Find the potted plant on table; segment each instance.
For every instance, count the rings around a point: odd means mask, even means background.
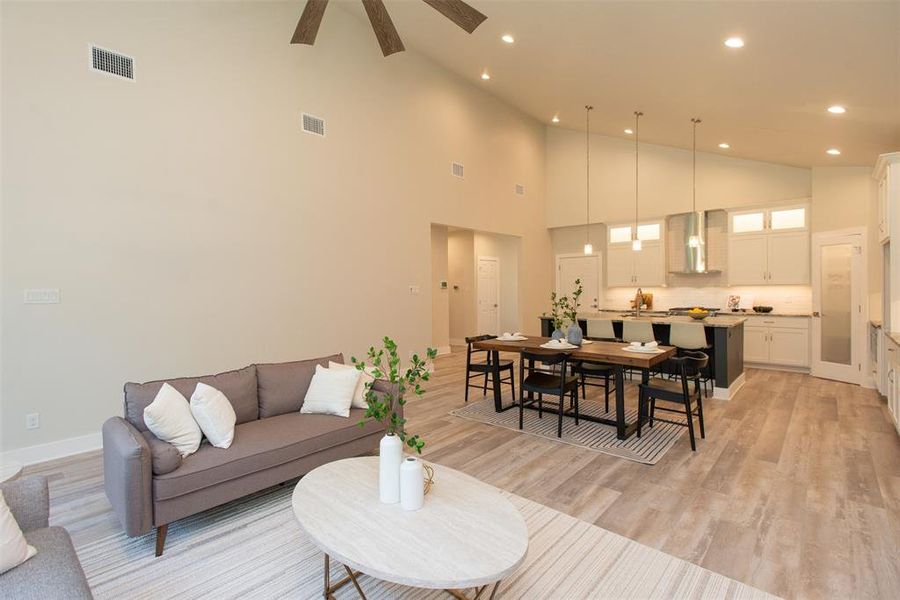
[[[570,323],[566,336],[568,343],[575,345],[581,345],[583,338],[583,333],[577,319],[578,310],[580,306],[580,298],[583,293],[583,286],[579,278],[574,281],[576,287],[571,296],[571,301],[567,300],[564,313],[566,318]]]
[[[551,339],[561,339],[566,337],[563,327],[565,323],[565,317],[564,313],[568,303],[568,299],[564,296],[560,298],[555,291],[551,293],[551,311],[549,315],[553,328]],[[548,316],[545,312],[542,316]]]
[[[366,383],[366,412],[359,424],[361,428],[368,420],[375,420],[385,425],[385,435],[380,442],[379,477],[379,495],[382,502],[395,503],[400,500],[400,468],[403,457],[403,444],[420,454],[426,442],[417,434],[411,435],[405,430],[406,418],[402,416],[402,408],[407,402],[407,394],[411,393],[415,396],[421,396],[426,392],[421,384],[430,378],[426,361],[435,359],[437,352],[435,348],[427,348],[425,360],[415,354],[411,357],[409,367],[402,369],[397,345],[390,337],[384,336],[381,349],[370,347],[367,354],[368,362],[352,357],[351,362],[358,370],[367,372],[375,379]],[[378,379],[388,383],[385,390],[375,390]]]

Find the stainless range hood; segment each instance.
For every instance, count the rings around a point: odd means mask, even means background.
[[[679,271],[669,271],[673,274],[688,275],[719,274],[721,270],[708,270],[707,253],[707,214],[703,210],[673,217],[683,219],[683,230],[682,239],[677,242],[683,249],[684,255],[684,269]],[[695,236],[699,240],[698,244],[691,246],[691,239]]]

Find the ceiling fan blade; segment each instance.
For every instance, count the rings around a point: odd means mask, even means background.
[[[468,33],[471,33],[488,17],[461,0],[422,0],[426,3],[448,18]]]
[[[313,45],[315,41],[328,0],[307,0],[306,4],[293,36],[291,40],[291,44],[304,44]]]
[[[405,51],[404,46],[388,13],[382,0],[361,0],[367,13],[374,31],[385,57],[397,52]]]

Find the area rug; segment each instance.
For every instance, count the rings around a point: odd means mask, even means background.
[[[551,410],[545,411],[542,419],[536,410],[525,409],[523,429],[518,428],[519,411],[515,407],[498,414],[494,409],[493,399],[472,400],[463,407],[450,411],[451,415],[559,442],[575,445],[593,451],[599,452],[650,465],[657,463],[685,431],[686,427],[657,421],[652,428],[646,425],[642,428],[642,438],[632,435],[627,440],[619,440],[613,426],[583,420],[576,426],[573,417],[564,417],[562,437],[557,437],[558,416]],[[580,408],[581,413],[611,419],[615,418],[614,407],[611,399],[611,412],[604,412],[602,402],[588,400]],[[626,422],[635,422],[637,418],[637,408],[626,412]],[[667,414],[666,418],[677,420],[682,417]]]
[[[155,559],[153,535],[131,538],[118,533],[76,548],[96,599],[304,599],[322,598],[323,555],[298,527],[291,506],[292,485],[263,492],[171,524],[164,556]],[[525,518],[529,532],[529,550],[524,564],[499,588],[497,598],[539,600],[546,599],[705,598],[766,599],[774,596],[518,496],[506,494]],[[445,592],[405,587],[362,576],[359,580],[369,600],[450,598]],[[337,591],[338,600],[358,598],[351,585]],[[342,576],[340,565],[333,563],[333,581]],[[490,540],[472,540],[473,544],[490,543]]]

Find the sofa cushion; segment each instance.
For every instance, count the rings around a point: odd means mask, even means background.
[[[265,418],[299,411],[302,405],[317,365],[327,366],[329,361],[343,363],[343,354],[336,354],[331,356],[292,362],[267,364],[256,364],[257,371],[259,406],[259,418]]]
[[[63,527],[50,527],[27,532],[26,537],[27,542],[38,550],[37,554],[29,560],[4,574],[0,583],[0,598],[14,598],[18,600],[45,600],[50,598],[83,599],[93,598],[89,586],[68,533]]]
[[[257,376],[255,364],[242,369],[211,375],[154,381],[143,383],[126,383],[124,390],[125,394],[125,418],[140,431],[148,431],[143,418],[143,409],[152,402],[164,383],[168,383],[188,399],[192,396],[198,382],[202,382],[219,390],[228,398],[235,411],[238,424],[256,420],[259,416],[257,389]]]
[[[295,412],[237,425],[233,444],[227,449],[216,448],[204,442],[198,451],[184,459],[181,467],[170,473],[153,477],[154,498],[158,501],[172,498],[280,465],[297,459],[383,430],[381,423],[369,422],[362,428],[357,425],[366,412],[360,409],[351,409],[349,418],[317,414],[303,414]]]
[[[152,472],[157,475],[171,472],[178,468],[181,464],[183,459],[181,454],[176,447],[171,444],[158,439],[152,432],[148,431],[140,433],[148,443],[151,453]]]

